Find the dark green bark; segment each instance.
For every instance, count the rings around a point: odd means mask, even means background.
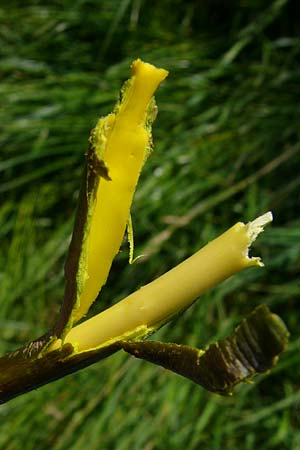
[[[205,352],[185,345],[150,341],[142,342],[122,342],[122,349],[133,355],[164,367],[190,379],[210,391],[222,394],[230,394],[237,383],[247,380],[256,374],[264,372],[272,368],[276,362],[280,353],[284,350],[287,344],[289,334],[285,325],[277,315],[271,313],[266,306],[260,305],[247,318],[243,320],[230,336],[209,346]]]
[[[80,353],[74,353],[73,345],[65,344],[61,349],[55,350],[49,353],[41,354],[36,353],[35,349],[31,351],[29,346],[12,353],[10,353],[0,358],[0,404],[8,401],[17,396],[38,388],[41,386],[56,380],[76,371],[86,367],[109,356],[120,348],[117,344],[112,345],[96,350]]]

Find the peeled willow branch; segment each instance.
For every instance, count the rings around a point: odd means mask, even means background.
[[[184,310],[192,304],[202,293],[236,273],[246,268],[254,266],[263,266],[260,258],[248,256],[248,250],[251,244],[262,230],[264,226],[272,220],[271,212],[266,214],[247,224],[238,223],[190,257],[174,268],[157,279],[133,293],[110,308],[75,327],[66,335],[65,342],[72,344],[80,351],[105,345],[106,341],[122,339],[125,335],[126,339],[148,336],[179,312]]]
[[[65,270],[66,281],[64,298],[59,318],[51,331],[41,338],[14,352],[0,358],[0,402],[4,402],[14,397],[94,363],[121,349],[147,360],[160,364],[201,384],[208,389],[220,393],[229,392],[235,384],[271,367],[276,361],[277,356],[285,347],[288,336],[287,330],[279,318],[263,308],[256,311],[228,338],[210,347],[205,351],[179,345],[143,341],[176,315],[189,307],[203,292],[236,273],[248,267],[263,265],[259,257],[248,257],[248,249],[266,224],[272,220],[272,214],[268,212],[248,224],[238,223],[176,267],[100,314],[78,325],[74,326],[86,313],[105,283],[113,260],[119,249],[128,223],[131,233],[130,208],[140,173],[152,146],[151,125],[157,113],[153,95],[160,83],[167,75],[167,71],[138,60],[132,64],[132,77],[123,88],[121,100],[111,114],[100,120],[91,134],[76,219]]]
[[[91,134],[87,159],[73,234],[65,270],[66,276],[65,295],[60,318],[55,330],[55,336],[61,337],[80,319],[84,316],[105,283],[113,260],[120,248],[130,216],[131,204],[141,170],[151,150],[152,144],[151,126],[156,116],[156,106],[153,95],[158,86],[169,75],[166,70],[157,68],[140,60],[136,60],[132,65],[132,77],[127,82],[121,92],[122,97],[112,114],[100,119]]]

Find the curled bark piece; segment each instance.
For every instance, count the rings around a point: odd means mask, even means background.
[[[277,361],[279,355],[286,347],[289,334],[284,324],[278,316],[271,313],[266,306],[261,305],[250,314],[248,318],[244,319],[229,337],[212,344],[204,351],[184,345],[151,341],[139,342],[121,342],[121,347],[127,352],[137,357],[162,366],[185,377],[190,379],[210,391],[221,394],[231,394],[233,387],[238,383],[247,381],[256,374],[264,372],[272,368]]]

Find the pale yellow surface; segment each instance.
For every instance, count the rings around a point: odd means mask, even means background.
[[[104,123],[109,132],[101,142],[101,149],[96,149],[108,168],[111,181],[100,179],[97,195],[97,201],[92,219],[88,245],[86,280],[80,299],[80,307],[72,313],[74,322],[78,321],[87,311],[97,296],[102,287],[105,283],[113,260],[119,250],[125,231],[130,211],[131,204],[143,163],[146,157],[149,135],[145,127],[145,122],[148,105],[155,91],[162,80],[167,76],[168,72],[136,59],[132,66],[132,76],[131,83],[126,91],[122,102],[116,114],[110,114],[107,118],[107,122],[102,122],[101,133]]]
[[[262,230],[264,225],[272,220],[272,213],[268,213],[248,224],[238,223],[223,234],[208,244],[192,256],[171,270],[105,311],[75,327],[67,335],[65,341],[73,344],[81,351],[100,346],[106,341],[130,332],[141,326],[154,327],[165,321],[174,314],[186,308],[201,294],[211,287],[247,267],[263,265],[259,258],[248,258],[248,248]]]

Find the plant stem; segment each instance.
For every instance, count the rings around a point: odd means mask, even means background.
[[[118,252],[123,239],[129,218],[131,205],[141,170],[151,148],[152,139],[151,134],[151,127],[156,115],[156,109],[153,95],[159,85],[167,76],[168,72],[138,59],[132,63],[132,75],[121,92],[122,97],[114,112],[99,120],[91,135],[87,166],[87,177],[98,177],[93,184],[93,192],[84,192],[83,204],[87,202],[85,197],[88,196],[88,202],[81,253],[78,268],[78,273],[71,273],[71,278],[77,279],[76,300],[71,317],[71,324],[75,323],[86,313],[105,283],[113,260]],[[79,207],[79,222],[83,222],[80,213],[82,204]],[[67,288],[65,296],[68,302],[70,296]],[[75,224],[74,233],[78,232]],[[73,296],[73,283],[71,289]]]
[[[213,286],[245,268],[253,266],[264,266],[259,257],[248,258],[248,248],[262,230],[263,226],[273,220],[270,212],[247,224],[238,223],[183,262],[154,281],[148,284],[108,309],[75,327],[66,335],[65,343],[71,343],[79,351],[84,351],[99,347],[108,342],[123,339],[130,339],[147,335],[169,320],[172,316],[189,307],[198,296]],[[58,343],[52,348],[58,347]]]

